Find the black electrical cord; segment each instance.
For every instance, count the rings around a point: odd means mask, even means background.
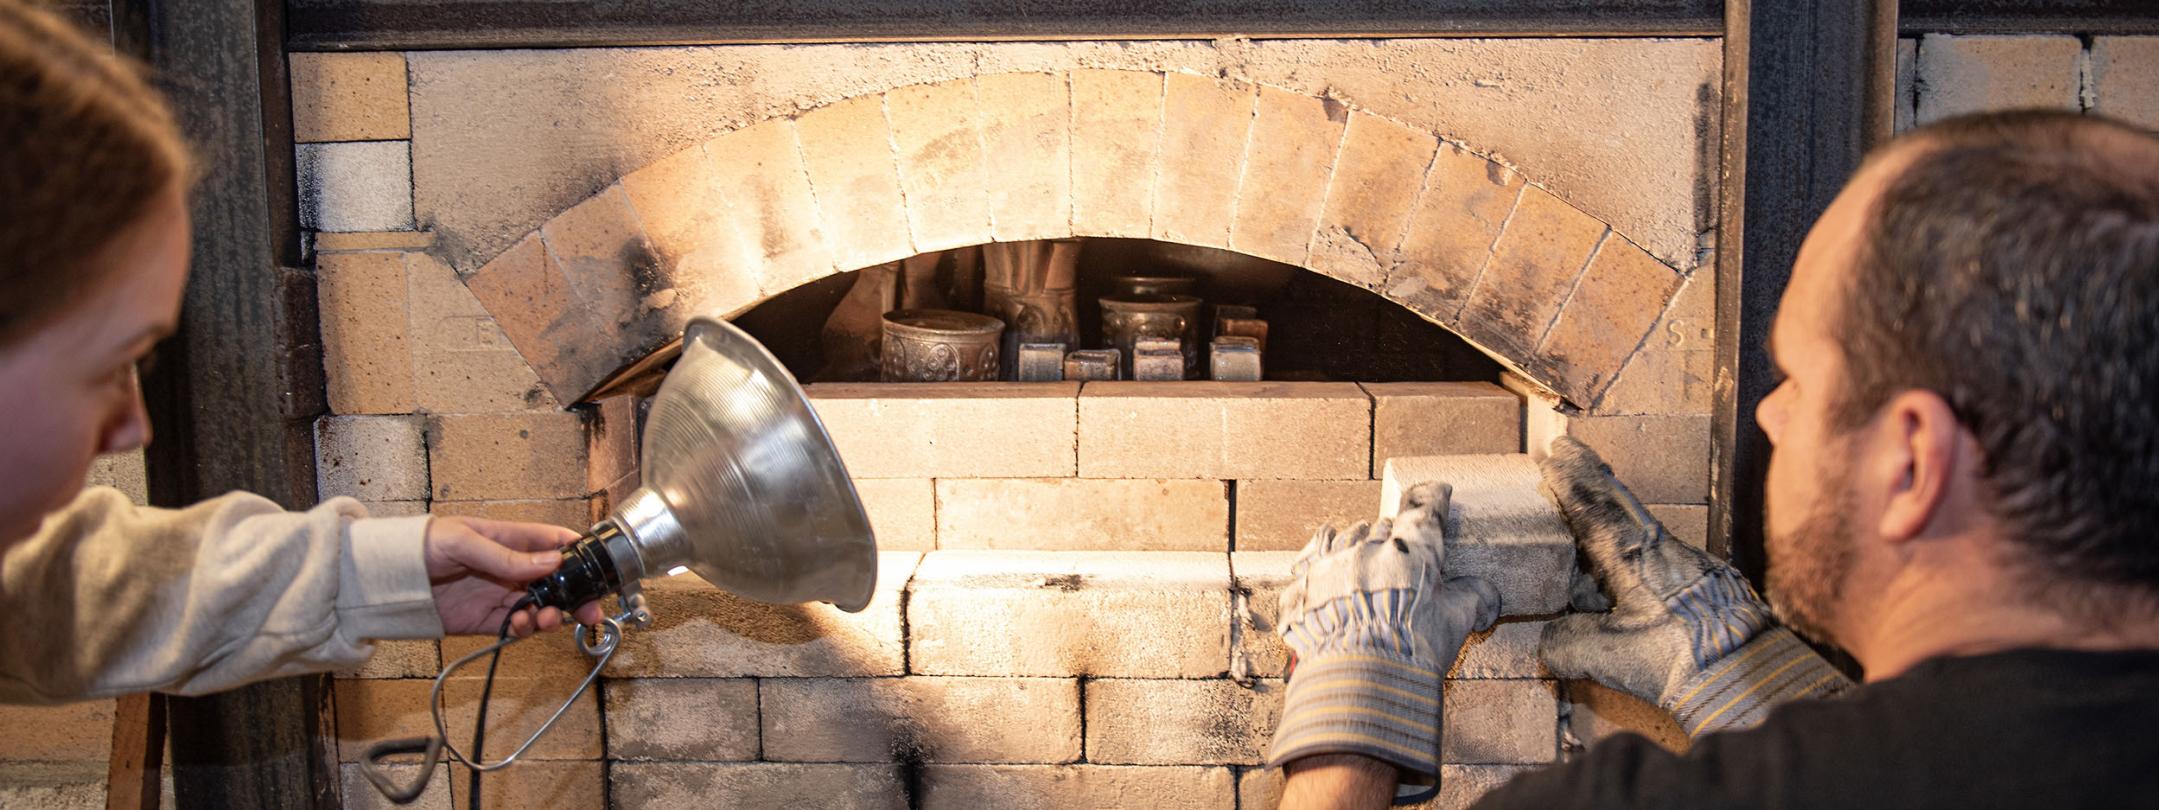
[[[470,762],[476,765],[485,761],[483,752],[488,708],[501,653],[500,643],[509,637],[513,619],[520,612],[537,604],[530,594],[522,597],[510,607],[498,630],[497,647],[491,655],[477,709],[474,735],[471,748]],[[481,810],[481,784],[483,772],[474,767],[471,772],[469,781],[470,809]]]

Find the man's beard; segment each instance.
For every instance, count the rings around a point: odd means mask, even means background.
[[[1767,598],[1775,616],[1789,628],[1807,638],[1823,644],[1836,644],[1829,629],[1835,618],[1835,607],[1841,602],[1842,588],[1853,564],[1854,548],[1851,529],[1852,495],[1846,484],[1845,469],[1834,469],[1817,478],[1827,496],[1820,499],[1809,515],[1788,536],[1768,536]]]

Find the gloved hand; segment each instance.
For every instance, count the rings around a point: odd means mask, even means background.
[[[1349,753],[1375,757],[1400,767],[1406,787],[1397,791],[1397,803],[1420,800],[1436,791],[1441,720],[1441,683],[1469,633],[1489,626],[1497,617],[1499,598],[1493,585],[1474,577],[1443,578],[1443,521],[1449,507],[1451,486],[1427,483],[1409,489],[1397,517],[1373,525],[1357,524],[1344,533],[1322,526],[1291,566],[1295,578],[1280,594],[1279,630],[1293,653],[1284,713],[1270,748],[1269,767],[1278,767],[1297,758],[1321,753]]]
[[[1757,725],[1774,706],[1793,699],[1836,695],[1852,683],[1789,631],[1775,625],[1769,609],[1740,574],[1727,563],[1674,539],[1615,477],[1595,452],[1571,437],[1559,437],[1541,466],[1545,486],[1563,513],[1594,579],[1578,578],[1574,592],[1575,609],[1610,611],[1567,615],[1545,626],[1539,651],[1548,668],[1562,678],[1588,678],[1656,704],[1673,713],[1689,736]]]

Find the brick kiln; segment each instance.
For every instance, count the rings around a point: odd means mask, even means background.
[[[1373,518],[1390,471],[1455,478],[1469,521],[1456,560],[1502,585],[1508,619],[1472,640],[1447,687],[1446,806],[1597,734],[1610,700],[1553,683],[1533,656],[1540,618],[1562,609],[1573,548],[1557,523],[1509,520],[1535,486],[1528,452],[1563,430],[1599,446],[1674,531],[1699,544],[1707,530],[1711,281],[1697,259],[1710,220],[1718,48],[1713,40],[1632,40],[1362,40],[766,46],[294,56],[304,181],[320,279],[332,415],[318,426],[323,493],[360,496],[380,511],[506,516],[584,526],[634,482],[637,399],[692,313],[734,315],[787,358],[809,358],[826,315],[860,269],[975,245],[1077,237],[1119,259],[1099,274],[1157,270],[1150,257],[1222,254],[1209,279],[1221,290],[1302,284],[1346,303],[1304,326],[1283,315],[1268,351],[1288,359],[1304,341],[1331,341],[1292,378],[1257,382],[815,383],[807,389],[854,475],[884,548],[878,596],[864,613],[753,604],[680,577],[648,587],[657,626],[631,635],[601,685],[490,794],[507,806],[983,807],[1270,806],[1280,778],[1258,767],[1280,703],[1283,654],[1269,623],[1291,556],[1317,523]],[[370,741],[420,731],[433,672],[482,640],[398,644],[336,684],[337,734],[347,763]],[[495,697],[498,729],[530,728],[575,681],[585,661],[562,635],[511,649]],[[450,692],[452,728],[468,723],[477,680]],[[373,799],[347,765],[348,807]],[[437,777],[435,807],[463,785]],[[1368,352],[1438,361],[1386,365]]]

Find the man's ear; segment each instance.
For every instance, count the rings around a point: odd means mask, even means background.
[[[1940,514],[1954,487],[1962,428],[1949,404],[1935,392],[1909,389],[1894,396],[1884,405],[1878,416],[1880,464],[1891,468],[1878,530],[1886,541],[1897,543],[1921,537]]]

